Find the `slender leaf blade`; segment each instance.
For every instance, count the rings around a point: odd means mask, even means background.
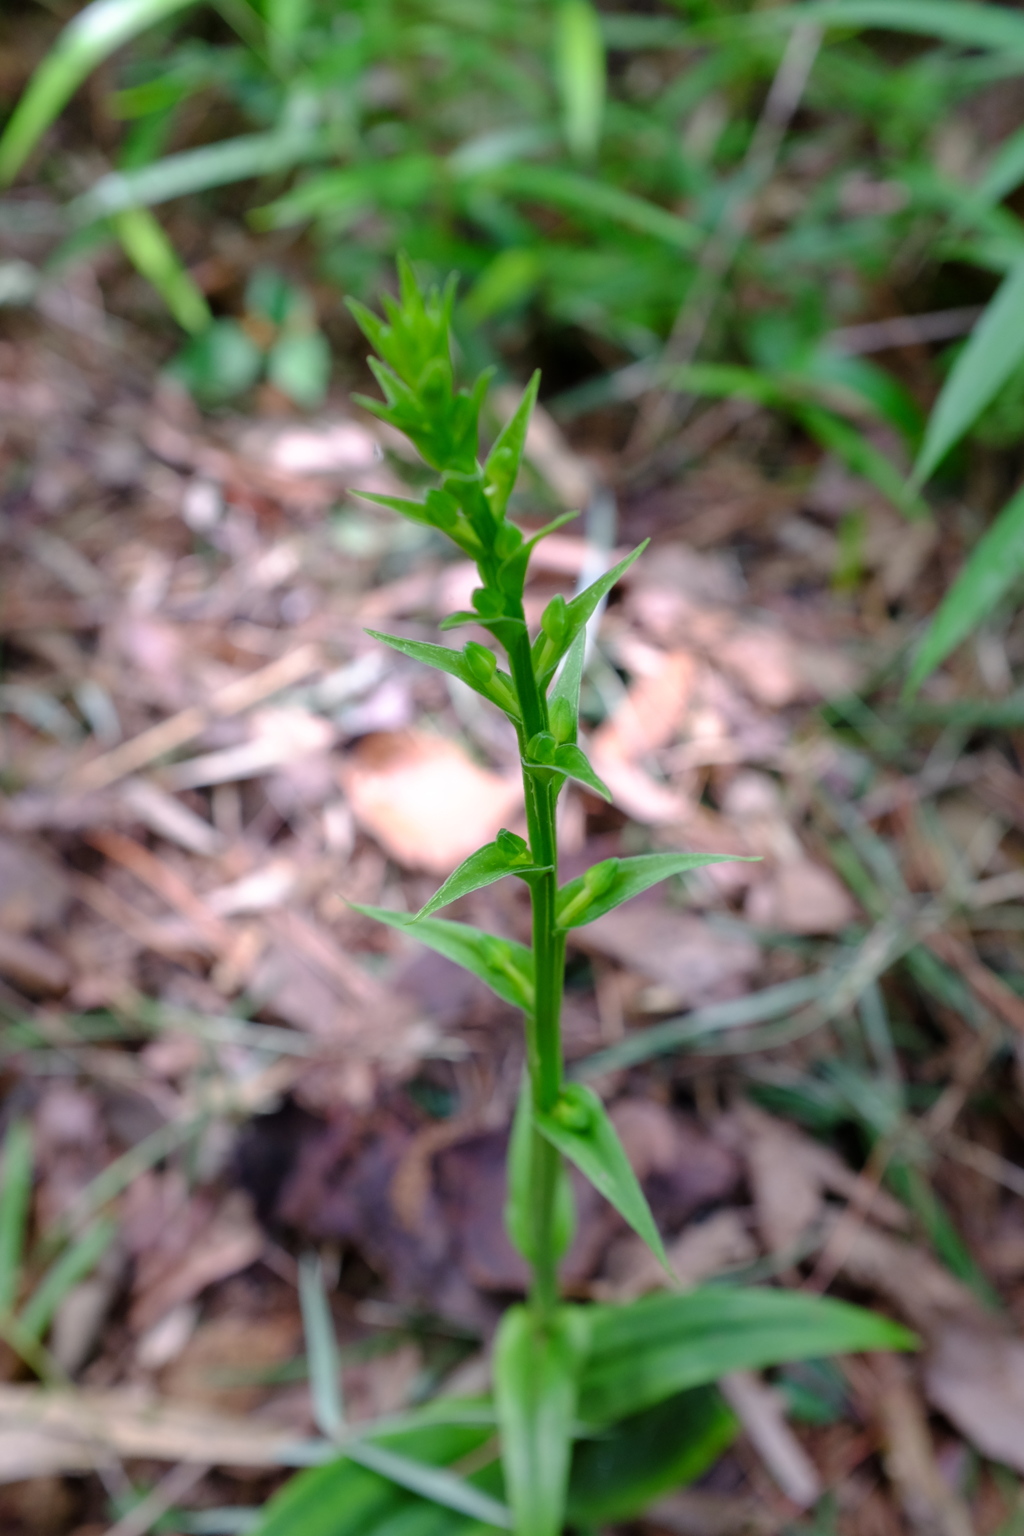
[[[974,548],[965,565],[946,594],[914,654],[906,686],[906,693],[913,694],[929,674],[989,615],[1011,585],[1024,571],[1024,490],[1023,486],[1001,512]]]
[[[534,645],[534,660],[539,679],[545,687],[558,663],[570,648],[578,633],[584,628],[598,605],[645,550],[650,541],[645,539],[637,548],[570,601],[566,606],[568,623],[560,642],[556,645],[542,632]]]
[[[929,477],[951,449],[971,427],[1024,358],[1024,261],[1020,261],[1007,276],[976,326],[944,385],[927,424],[924,441],[914,471],[914,483],[919,486]]]
[[[211,324],[213,318],[205,297],[183,265],[172,243],[159,223],[147,209],[134,208],[114,216],[113,224],[124,251],[138,271],[156,290],[179,325],[191,334],[197,335]]]
[[[453,872],[430,900],[415,914],[414,922],[422,921],[436,911],[466,895],[485,887],[509,875],[524,876],[543,872],[551,867],[537,865],[524,842],[521,851],[496,839],[473,853]],[[506,831],[498,836],[511,839],[513,835]]]
[[[785,1361],[874,1350],[904,1350],[916,1347],[916,1338],[891,1320],[841,1301],[782,1290],[720,1287],[646,1297],[627,1308],[602,1306],[594,1309],[591,1348],[582,1374],[578,1410],[582,1421],[595,1426],[611,1423],[658,1402],[680,1390],[714,1382],[731,1371],[761,1369]]]
[[[668,1272],[672,1274],[661,1238],[638,1180],[600,1099],[592,1089],[579,1082],[565,1085],[559,1104],[550,1112],[534,1111],[535,1124],[552,1145],[574,1164],[645,1242]]]
[[[42,1340],[59,1306],[71,1289],[90,1274],[103,1257],[117,1235],[117,1224],[110,1219],[102,1218],[91,1224],[55,1261],[41,1278],[18,1316],[18,1325],[21,1335],[37,1343]]]
[[[494,1355],[495,1398],[502,1439],[502,1456],[509,1499],[514,1514],[516,1536],[559,1536],[563,1525],[573,1427],[575,1423],[578,1374],[586,1349],[587,1323],[579,1308],[560,1307],[551,1318],[539,1323],[525,1306],[513,1306],[506,1311],[499,1326]]]
[[[492,511],[499,520],[504,517],[520,469],[530,419],[536,400],[540,382],[540,370],[534,372],[513,415],[502,429],[488,456],[484,467],[485,489]]]
[[[686,853],[658,853],[603,861],[559,889],[556,906],[556,922],[559,927],[570,928],[587,924],[665,879],[716,863],[733,861],[750,862],[758,859],[745,856]]]
[[[351,1442],[346,1448],[346,1454],[360,1465],[385,1477],[397,1485],[430,1501],[499,1529],[512,1529],[512,1520],[508,1507],[452,1472],[426,1463],[368,1439]]]
[[[564,706],[568,711],[571,721],[571,734],[567,739],[575,744],[578,732],[581,688],[586,659],[587,641],[586,625],[578,631],[568,650],[550,692],[549,701],[553,718],[559,707]]]
[[[299,1295],[305,1339],[310,1391],[316,1423],[322,1434],[331,1439],[337,1438],[344,1429],[345,1420],[341,1387],[341,1363],[333,1321],[327,1296],[321,1259],[314,1251],[302,1255],[299,1262]]]
[[[373,906],[353,904],[353,909],[396,929],[403,931],[480,978],[501,998],[515,1007],[530,1011],[533,1006],[534,986],[532,953],[527,947],[514,941],[487,934],[470,925],[432,917],[419,920],[408,915]]]
[[[28,1120],[18,1119],[12,1122],[5,1137],[0,1188],[0,1312],[9,1312],[16,1301],[25,1242],[32,1185],[34,1160],[32,1131]]]
[[[812,3],[786,7],[756,20],[761,24],[784,25],[807,22],[855,28],[887,29],[921,34],[964,46],[991,49],[1012,54],[1024,54],[1024,18],[1008,9],[971,0],[861,0],[812,0]]]

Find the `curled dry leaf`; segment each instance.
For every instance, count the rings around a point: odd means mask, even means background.
[[[479,767],[457,743],[421,730],[376,734],[363,739],[341,766],[341,778],[357,822],[400,864],[444,876],[480,845],[493,839],[502,826],[515,815],[522,795],[519,783]]]

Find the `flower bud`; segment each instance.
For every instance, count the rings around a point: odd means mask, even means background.
[[[522,532],[511,523],[503,522],[496,531],[494,542],[494,552],[501,559],[506,559],[516,552],[522,544]]]
[[[475,681],[483,687],[487,687],[493,679],[497,668],[497,660],[493,652],[485,646],[471,640],[464,647],[463,654],[470,672]]]
[[[568,607],[564,597],[559,594],[552,598],[542,614],[541,621],[542,631],[556,649],[560,649],[564,643],[568,632],[569,624]]]
[[[567,1094],[563,1094],[551,1111],[552,1117],[568,1130],[579,1132],[589,1131],[593,1123],[593,1115],[590,1105]]]
[[[507,829],[500,829],[496,838],[497,846],[511,859],[524,863],[530,861],[531,857],[529,846],[523,838]]]
[[[616,857],[601,862],[589,868],[583,875],[583,887],[588,894],[593,900],[605,894],[615,882],[619,871],[619,861]]]
[[[527,743],[527,755],[530,761],[543,765],[550,765],[554,762],[557,746],[554,736],[549,732],[539,732]]]
[[[576,729],[575,711],[570,700],[564,697],[557,697],[549,704],[549,713],[552,733],[556,741],[561,744],[573,741]]]
[[[502,594],[490,588],[481,587],[473,591],[471,600],[474,608],[481,617],[488,620],[500,617],[504,611],[504,602]]]

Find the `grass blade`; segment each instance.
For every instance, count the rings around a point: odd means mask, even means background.
[[[79,85],[96,66],[134,36],[188,6],[195,0],[96,0],[71,20],[32,78],[0,138],[0,186],[11,182],[43,133],[56,118]]]
[[[315,1420],[319,1429],[328,1439],[336,1439],[343,1432],[345,1423],[341,1390],[341,1364],[333,1322],[327,1297],[321,1260],[319,1254],[308,1252],[301,1256],[299,1266],[299,1294],[305,1336],[310,1388]]]
[[[1024,54],[1024,17],[1003,7],[978,3],[974,0],[919,0],[821,0],[817,3],[787,7],[771,15],[771,25],[813,22],[846,27],[894,30],[933,36],[946,42],[968,47],[985,48],[1012,54]]]
[[[598,19],[589,0],[560,0],[556,15],[555,67],[561,102],[565,139],[572,154],[580,160],[590,160],[596,155],[600,142],[606,90],[606,64],[604,44]]]
[[[950,450],[970,428],[1024,358],[1024,261],[1020,261],[1008,275],[983,314],[944,385],[928,422],[921,451],[914,469],[913,484],[920,485],[929,477]]]
[[[358,1440],[346,1446],[346,1455],[361,1466],[426,1499],[493,1526],[504,1529],[512,1529],[511,1514],[505,1505],[448,1470],[424,1463],[368,1440]]]
[[[914,655],[905,692],[913,694],[929,674],[988,616],[1010,586],[1024,570],[1024,491],[1023,487],[1006,506],[980,540],[941,603]]]
[[[171,242],[162,227],[147,209],[136,208],[127,210],[115,216],[113,224],[121,244],[130,260],[143,277],[154,287],[179,325],[191,334],[198,334],[212,324],[212,316],[204,296],[182,264]]]
[[[18,1316],[18,1326],[21,1336],[37,1343],[43,1338],[60,1304],[71,1289],[90,1274],[107,1251],[117,1234],[117,1226],[113,1221],[101,1219],[89,1227],[47,1270]]]
[[[33,1176],[33,1145],[31,1128],[27,1120],[16,1120],[10,1125],[5,1139],[0,1192],[0,1312],[9,1313],[16,1299],[24,1249]]]

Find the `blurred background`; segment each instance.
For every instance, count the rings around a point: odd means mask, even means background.
[[[349,1414],[359,1421],[485,1381],[487,1339],[524,1277],[500,1227],[504,1148],[522,1060],[517,1015],[454,967],[352,911],[351,901],[415,910],[468,852],[520,818],[516,745],[476,696],[381,647],[367,628],[430,640],[475,582],[435,535],[357,497],[423,486],[405,446],[352,398],[376,391],[346,297],[378,306],[403,252],[426,282],[454,277],[459,372],[494,369],[487,430],[497,432],[534,368],[543,376],[516,516],[535,527],[566,509],[581,515],[537,549],[529,614],[652,539],[602,615],[583,685],[589,748],[614,804],[571,790],[561,825],[566,874],[613,854],[678,848],[760,855],[762,863],[714,866],[573,932],[565,1026],[573,1069],[601,1088],[686,1283],[734,1277],[827,1291],[889,1311],[922,1335],[921,1356],[793,1366],[731,1394],[732,1438],[696,1452],[629,1531],[762,1536],[1016,1536],[1024,1527],[1024,818],[1021,575],[1024,570],[1024,8],[966,0],[217,0],[6,0],[0,26],[0,1526],[12,1536],[244,1531],[285,1475],[285,1442],[312,1433],[297,1260],[316,1250],[328,1276]],[[579,1298],[627,1299],[662,1283],[616,1217],[584,1199],[566,1280]],[[500,884],[467,898],[455,914],[515,938],[529,932],[519,894]]]

